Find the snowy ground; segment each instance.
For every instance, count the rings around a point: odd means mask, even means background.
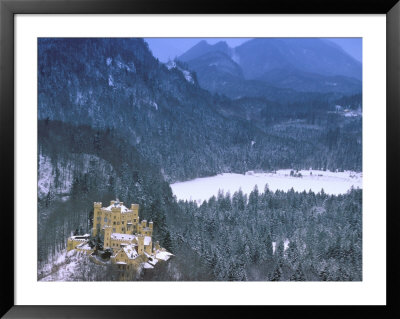
[[[113,168],[110,163],[96,156],[89,154],[74,154],[74,158],[73,161],[59,161],[56,166],[53,165],[50,157],[39,154],[38,162],[39,166],[38,173],[38,197],[43,198],[48,194],[50,190],[57,195],[63,195],[62,200],[67,200],[72,186],[74,175],[74,171],[89,172],[90,162],[93,160],[100,164],[102,168],[102,175],[106,180],[113,171]],[[56,168],[58,169],[60,183],[56,189],[55,186]],[[80,165],[76,167],[73,165]]]
[[[85,252],[82,252],[74,250],[67,252],[66,250],[62,250],[55,255],[54,258],[44,265],[38,270],[38,281],[88,281],[99,280],[93,275],[93,271],[102,271],[102,266],[93,263]],[[150,269],[155,268],[156,264],[161,260],[164,261],[168,261],[173,254],[166,251],[157,251],[156,257],[152,256],[151,260],[142,264],[145,269]],[[151,255],[145,254],[149,257]]]
[[[38,272],[40,274],[39,281],[71,281],[75,280],[74,275],[78,266],[82,259],[86,257],[83,253],[78,252],[74,251],[67,252],[65,249],[57,254],[53,261],[41,268]]]
[[[355,188],[362,188],[362,173],[358,173],[350,171],[340,172],[336,172],[313,170],[302,170],[298,172],[303,177],[296,177],[290,176],[291,169],[279,170],[274,173],[255,173],[249,170],[245,175],[230,173],[221,174],[212,177],[198,178],[193,180],[171,184],[172,191],[178,199],[187,200],[194,200],[201,202],[208,199],[212,196],[217,195],[219,190],[223,190],[226,194],[228,191],[232,194],[241,188],[244,193],[249,194],[253,189],[256,184],[260,192],[263,192],[265,185],[268,184],[270,190],[274,191],[278,189],[286,191],[292,188],[296,191],[302,192],[311,190],[315,192],[320,192],[323,187],[325,193],[334,195],[346,193],[352,186]]]

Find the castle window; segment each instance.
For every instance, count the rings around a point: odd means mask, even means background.
[[[120,222],[118,220],[117,224],[120,225]]]
[[[100,222],[101,218],[102,217],[97,217],[97,221]]]
[[[107,217],[104,217],[104,222],[107,222]]]
[[[122,221],[122,224],[124,224],[124,221]]]
[[[113,225],[116,225],[116,222],[114,220]]]
[[[116,228],[113,228],[113,232],[115,233],[116,232]]]

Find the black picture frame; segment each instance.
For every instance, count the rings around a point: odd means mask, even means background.
[[[14,142],[14,14],[125,14],[129,13],[142,14],[199,14],[238,13],[253,14],[257,13],[270,14],[385,14],[387,21],[387,116],[386,120],[387,128],[386,137],[387,155],[387,201],[386,205],[387,229],[387,306],[359,306],[355,307],[341,306],[297,306],[285,307],[271,306],[267,309],[263,307],[185,306],[15,306],[14,274],[14,249],[10,245],[2,249],[1,265],[2,269],[1,290],[1,307],[0,314],[7,318],[112,318],[143,317],[147,318],[172,317],[206,317],[213,316],[224,317],[231,315],[247,316],[253,314],[256,309],[269,316],[283,316],[290,315],[311,317],[327,313],[336,317],[351,317],[368,314],[378,318],[399,316],[396,290],[399,280],[394,259],[398,251],[394,234],[398,225],[398,216],[399,206],[396,197],[397,190],[395,186],[398,177],[400,122],[400,83],[399,79],[400,35],[400,3],[396,0],[329,0],[321,1],[311,0],[269,1],[259,2],[248,0],[244,3],[230,3],[220,1],[148,0],[55,0],[49,1],[31,0],[0,0],[1,37],[0,120],[1,180],[4,187],[2,191],[2,223],[12,226],[4,230],[4,237],[14,239],[14,181],[15,167]]]

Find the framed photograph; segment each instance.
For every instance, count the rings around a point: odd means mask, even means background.
[[[6,284],[3,289],[2,315],[9,317],[125,317],[133,314],[150,317],[222,314],[233,310],[215,306],[279,306],[265,310],[280,313],[308,315],[308,306],[329,306],[339,316],[372,311],[385,318],[395,314],[393,259],[396,204],[392,185],[397,178],[399,120],[399,4],[395,1],[351,1],[345,6],[331,0],[317,5],[309,1],[264,5],[250,3],[246,8],[221,4],[119,0],[115,1],[1,1],[1,134],[4,193],[5,238],[13,238],[13,249],[4,249]],[[250,309],[240,307],[237,311],[245,313]]]

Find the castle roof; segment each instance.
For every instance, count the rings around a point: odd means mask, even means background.
[[[104,210],[111,211],[113,207],[114,208],[121,208],[121,213],[124,213],[130,211],[128,208],[119,202],[115,202],[115,203],[107,207],[103,208]]]
[[[139,256],[138,254],[132,245],[128,245],[122,248],[129,259],[134,259],[138,257]]]
[[[153,265],[153,266],[157,264],[158,260],[159,259],[154,258],[150,255],[145,252],[145,254],[148,258],[148,261],[147,262],[152,265]]]
[[[151,237],[149,236],[145,236],[144,239],[144,245],[146,246],[150,244],[151,242]]]
[[[91,248],[87,242],[85,242],[80,244],[76,247],[83,250],[91,250]]]
[[[77,241],[83,241],[89,239],[90,235],[88,234],[84,234],[86,235],[79,235],[71,236],[70,239]]]
[[[111,235],[111,239],[116,240],[124,240],[131,241],[135,239],[137,237],[134,235],[128,234],[116,233],[112,233]]]
[[[156,256],[157,259],[160,259],[166,261],[171,257],[169,256],[173,256],[173,254],[166,251],[157,251]]]
[[[88,238],[83,238],[75,236],[73,236],[69,238],[71,239],[71,240],[80,242],[84,242],[88,240]]]

